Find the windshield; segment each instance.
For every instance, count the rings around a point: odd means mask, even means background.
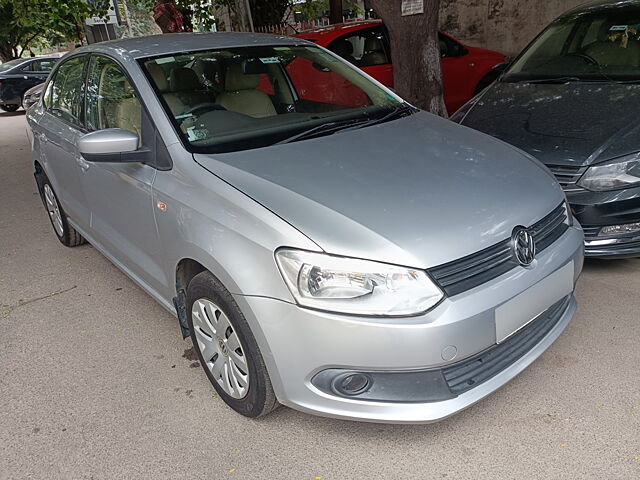
[[[0,72],[3,72],[8,70],[26,61],[24,60],[26,59],[14,59],[16,60],[11,60],[4,63],[0,64]]]
[[[561,78],[571,81],[591,80],[602,81],[619,81],[640,80],[640,9],[636,8],[617,8],[589,9],[573,15],[561,18],[549,26],[523,53],[506,73],[501,81],[519,81]]]
[[[189,150],[201,153],[216,153],[242,150],[270,145],[291,139],[295,141],[307,138],[302,133],[329,134],[341,128],[353,128],[354,124],[384,118],[402,105],[396,98],[369,80],[353,67],[315,46],[260,46],[204,51],[146,59],[141,62],[156,91]]]

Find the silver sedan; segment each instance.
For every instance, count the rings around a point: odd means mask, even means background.
[[[50,76],[41,99],[28,112],[36,180],[58,239],[69,248],[88,241],[177,317],[182,336],[191,337],[204,371],[221,398],[233,409],[251,418],[266,414],[280,403],[310,413],[357,420],[406,423],[435,421],[455,413],[490,394],[531,364],[560,335],[575,313],[574,286],[583,265],[583,233],[567,207],[564,194],[548,170],[531,157],[497,140],[413,108],[387,88],[326,50],[303,40],[252,34],[184,34],[122,40],[78,49],[64,57]]]

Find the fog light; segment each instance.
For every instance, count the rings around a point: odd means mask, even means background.
[[[601,229],[598,236],[614,236],[630,234],[636,232],[640,232],[640,222],[639,222],[629,224],[608,226]]]
[[[337,377],[333,385],[335,390],[340,394],[352,396],[363,393],[368,390],[373,382],[369,376],[361,373],[356,373],[352,374],[348,374]]]

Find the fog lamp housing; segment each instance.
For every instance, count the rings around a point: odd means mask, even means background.
[[[631,234],[636,233],[640,233],[640,222],[635,222],[635,223],[616,225],[607,226],[602,228],[601,229],[598,235],[600,237],[606,237],[619,236]]]
[[[367,391],[372,386],[373,381],[369,375],[361,373],[346,373],[335,378],[333,382],[332,387],[337,393],[346,396],[354,396],[359,395]]]

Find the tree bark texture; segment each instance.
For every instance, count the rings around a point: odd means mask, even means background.
[[[389,32],[391,43],[391,49],[394,71],[394,88],[398,94],[415,106],[442,116],[447,116],[447,111],[444,103],[442,74],[438,36],[438,16],[440,0],[423,0],[423,13],[402,16],[402,0],[371,0],[373,7],[382,19]]]

